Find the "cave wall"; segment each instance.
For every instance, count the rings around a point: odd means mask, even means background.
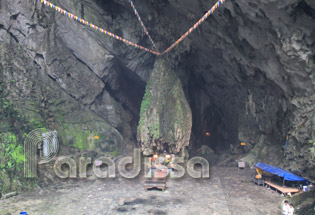
[[[270,163],[281,166],[301,174],[311,174],[313,178],[314,162],[310,154],[311,145],[307,140],[312,138],[313,129],[312,124],[314,109],[314,23],[314,4],[309,1],[287,1],[282,3],[270,1],[259,2],[255,1],[229,1],[190,38],[186,42],[189,46],[185,53],[180,55],[183,65],[179,65],[178,72],[182,80],[193,114],[193,141],[200,145],[207,144],[219,154],[224,150],[227,154],[222,156],[221,162],[231,155],[235,155],[233,160],[242,158],[251,165],[258,161]],[[287,153],[284,153],[285,138],[287,134],[289,137]],[[181,9],[182,15],[193,11],[192,7],[186,7],[186,11]],[[207,6],[203,1],[199,7],[203,12]],[[246,147],[240,147],[240,141],[246,141]],[[212,134],[209,138],[203,134],[208,131]],[[182,5],[190,4],[185,0]]]
[[[106,151],[110,148],[114,151],[130,145],[134,147],[136,142],[136,127],[138,120],[138,111],[146,82],[133,71],[136,66],[138,73],[143,73],[143,77],[147,77],[148,69],[143,69],[148,62],[152,62],[152,56],[136,57],[132,54],[135,50],[129,49],[131,57],[125,56],[127,61],[121,64],[120,53],[126,51],[122,45],[113,43],[80,25],[75,25],[65,17],[53,13],[35,1],[13,2],[1,2],[1,61],[6,87],[10,98],[16,105],[17,109],[31,121],[40,121],[42,125],[51,129],[58,129],[64,143],[72,145],[80,150],[89,149],[86,143],[87,137],[89,132],[102,137],[97,145]],[[72,8],[74,13],[81,14],[87,19],[97,22],[111,23],[114,12],[109,15],[98,14],[93,11],[97,4],[83,6],[79,3],[74,1],[56,2],[65,8]],[[111,7],[116,7],[114,1]]]
[[[294,0],[278,2],[272,0],[260,1],[227,1],[207,21],[182,43],[166,56],[180,80],[192,111],[192,133],[189,150],[196,151],[203,145],[210,146],[222,161],[232,155],[236,158],[243,158],[250,164],[260,161],[282,166],[290,170],[295,170],[314,178],[315,166],[310,153],[308,140],[314,137],[314,109],[315,97],[314,93],[315,45],[315,6],[312,0]],[[0,66],[8,98],[28,122],[33,122],[29,129],[40,126],[58,130],[63,144],[82,150],[97,150],[101,153],[110,152],[115,155],[118,149],[125,153],[138,145],[136,138],[140,107],[146,84],[153,69],[156,57],[151,54],[140,51],[98,33],[42,6],[33,0],[17,1],[0,1]],[[209,9],[214,2],[205,1],[173,0],[164,0],[146,1],[142,0],[134,3],[160,51],[171,44]],[[144,33],[128,2],[120,0],[105,1],[57,0],[54,3],[89,21],[110,31],[150,48],[150,42]],[[84,141],[91,135],[100,135],[100,141],[88,144]],[[285,135],[289,135],[289,142],[286,156],[284,156]],[[241,141],[246,141],[247,147],[240,147]],[[209,138],[203,134],[208,131],[212,134]]]

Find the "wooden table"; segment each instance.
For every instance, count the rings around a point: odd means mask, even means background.
[[[259,186],[261,186],[259,185],[265,186],[265,180],[263,179],[258,179],[254,176],[252,180],[253,180],[253,182]]]
[[[145,181],[144,186],[145,184],[145,190],[152,189],[152,188],[156,188],[161,190],[164,191],[166,187],[166,180],[167,172],[167,168],[155,169],[156,168],[152,169],[151,169],[154,176],[150,178],[146,178]]]

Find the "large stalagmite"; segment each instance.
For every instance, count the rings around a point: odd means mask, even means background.
[[[185,97],[180,80],[178,78],[165,59],[162,58],[157,60],[155,64],[149,80],[147,84],[146,91],[141,106],[140,120],[137,131],[138,140],[141,144],[144,155],[148,155],[152,153],[165,151],[172,153],[179,153],[183,148],[189,144],[192,125],[192,116],[190,107]]]

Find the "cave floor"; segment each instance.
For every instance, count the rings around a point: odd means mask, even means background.
[[[193,179],[188,176],[181,179],[169,179],[167,182],[167,190],[163,192],[156,190],[145,191],[143,185],[143,176],[137,179],[129,180],[121,178],[101,180],[99,179],[87,179],[83,181],[73,180],[57,184],[53,186],[32,192],[23,194],[7,199],[0,201],[0,214],[10,214],[15,215],[22,211],[26,211],[31,215],[63,215],[78,214],[82,215],[125,214],[150,214],[195,215],[199,214],[224,215],[233,215],[280,214],[279,203],[284,199],[276,192],[253,184],[250,179],[254,174],[254,170],[239,170],[229,167],[211,167],[210,179]]]

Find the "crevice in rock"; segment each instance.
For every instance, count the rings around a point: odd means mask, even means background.
[[[0,30],[3,29],[9,34],[11,38],[13,38],[15,42],[19,43],[19,41],[15,35],[11,32],[10,31],[11,25],[7,30],[4,25],[0,24]]]
[[[311,7],[303,0],[304,1],[300,1],[296,7],[296,11],[298,12],[302,12],[304,13],[313,19],[315,19],[315,10]]]
[[[98,74],[94,72],[92,68],[91,69],[89,65],[88,65],[82,60],[78,57],[76,56],[75,52],[72,51],[73,56],[81,63],[86,66],[89,70],[91,72],[101,80],[102,80],[101,76],[100,78]]]
[[[13,20],[17,20],[17,18],[19,15],[19,13],[15,14],[14,14],[10,16],[10,19]]]
[[[84,19],[85,12],[84,11],[84,4],[81,3],[81,18]]]
[[[19,40],[17,38],[12,32],[8,31],[8,32],[10,35],[15,41],[15,42],[19,43]]]
[[[45,59],[43,54],[37,53],[36,52],[35,58],[38,58],[44,60]]]
[[[119,4],[113,1],[108,2],[101,0],[96,0],[96,4],[100,6],[104,11],[108,13],[110,10],[110,15],[111,15],[113,20],[117,18],[117,16],[121,13],[122,9],[120,8],[123,7]]]
[[[106,90],[112,97],[112,98],[122,106],[123,110],[132,115],[132,118],[130,122],[130,127],[132,130],[132,135],[135,141],[136,139],[136,130],[139,119],[139,114],[142,98],[144,94],[145,88],[145,84],[138,76],[128,69],[118,65],[122,65],[121,62],[116,62],[118,72],[116,72],[119,77],[115,77],[117,82],[113,89],[111,84],[107,82],[113,81],[108,77],[103,80],[105,84],[104,90]],[[98,98],[97,100],[101,97]]]
[[[22,35],[24,36],[22,37],[26,37],[26,35],[19,29],[14,29],[16,30]]]

